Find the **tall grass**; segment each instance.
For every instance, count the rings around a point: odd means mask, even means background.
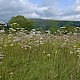
[[[80,80],[80,34],[72,35],[55,36],[53,35],[40,34],[32,35],[28,34],[28,35],[24,32],[15,32],[15,34],[11,33],[10,34],[6,34],[4,33],[0,35],[1,36],[0,41],[0,50],[4,56],[3,55],[3,59],[0,59],[1,63],[0,64],[0,80]]]

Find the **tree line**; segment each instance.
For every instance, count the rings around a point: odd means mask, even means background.
[[[75,21],[73,22],[68,21],[67,23],[66,21],[54,21],[54,20],[40,20],[40,21],[39,20],[31,20],[31,19],[26,18],[23,16],[22,15],[13,16],[13,17],[11,17],[11,19],[8,21],[8,28],[13,28],[13,29],[16,29],[16,28],[24,28],[26,30],[30,31],[31,29],[36,28],[38,30],[44,31],[47,30],[47,29],[51,31],[51,33],[55,34],[54,33],[59,33],[59,31],[63,31],[63,33],[69,33],[70,32],[74,33],[74,32],[80,32],[80,30],[78,26],[77,28],[72,24],[75,23]],[[3,29],[2,27],[3,27],[4,25],[0,26],[0,29]],[[78,21],[78,25],[80,22]],[[36,26],[34,26],[34,23]],[[42,25],[41,27],[40,25]],[[46,26],[48,26],[48,28]],[[61,24],[60,24],[61,23]],[[63,25],[62,24],[63,24]],[[40,26],[40,27],[39,27]],[[62,27],[62,28],[61,28]]]

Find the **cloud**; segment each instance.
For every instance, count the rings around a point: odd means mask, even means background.
[[[28,0],[0,0],[0,17],[1,15],[0,19],[4,20],[4,18],[8,20],[11,16],[14,16],[20,14],[25,16],[29,18],[29,17],[36,18],[48,18],[53,17],[59,14],[56,14],[60,12],[61,11],[54,8],[55,2],[57,0],[53,0],[49,1],[51,0],[45,0],[47,1],[43,0],[42,4],[34,4],[32,3]]]
[[[22,15],[24,14],[28,15],[26,14],[33,14],[34,12],[34,8],[37,6],[31,3],[27,0],[5,0],[7,1],[3,0],[0,0],[0,18],[3,19],[5,18],[3,17],[7,18],[6,17],[8,18],[15,15],[22,14]]]
[[[47,1],[43,0],[42,4],[41,5],[41,6],[50,7],[56,5],[56,1],[58,0],[45,0]]]
[[[74,5],[73,8],[75,12],[80,12],[80,0],[76,0]]]
[[[76,15],[74,15],[64,16],[63,15],[61,19],[64,20],[72,20],[79,21],[80,19],[80,14]]]
[[[38,6],[36,12],[40,17],[41,18],[46,18],[44,19],[48,18],[51,19],[49,18],[53,19],[52,18],[54,19],[55,17],[56,15],[56,17],[62,14],[62,13],[60,9],[56,7],[56,5],[57,3],[55,2],[59,0],[45,0],[47,1],[43,0],[42,4]]]
[[[71,6],[69,12],[67,12],[64,14],[62,15],[65,15],[61,18],[63,18],[64,21],[64,19],[67,20],[65,19],[69,20],[73,20],[80,21],[80,0],[75,0],[74,4]]]
[[[80,18],[80,0],[75,0],[74,4],[73,4],[70,6],[69,6],[67,10],[63,10],[60,8],[56,6],[61,4],[58,4],[58,0],[45,0],[47,1],[43,0],[41,4],[35,4],[30,2],[30,0],[0,0],[0,20],[2,20],[6,21],[10,19],[10,17],[17,15],[23,15],[28,18],[37,18],[52,19],[56,19],[71,20],[79,20]]]

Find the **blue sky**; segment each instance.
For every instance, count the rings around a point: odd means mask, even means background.
[[[30,0],[31,3],[37,4],[41,4],[43,0]]]
[[[65,9],[74,4],[74,0],[58,0],[57,4],[58,2],[58,5],[57,6],[62,9]]]
[[[68,8],[67,7],[72,5],[72,3],[73,5],[75,0],[56,0],[55,3],[56,4],[58,5],[55,7],[58,7],[62,9]],[[40,4],[44,1],[42,0],[30,0],[31,3],[38,4]],[[50,2],[51,0],[48,1]],[[46,0],[45,1],[46,3]],[[55,0],[53,0],[53,1],[54,1]]]
[[[0,20],[7,21],[13,16],[20,15],[22,15],[28,18],[36,18],[49,19],[64,20],[80,20],[80,0],[0,0]]]

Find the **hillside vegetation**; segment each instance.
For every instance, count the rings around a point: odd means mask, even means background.
[[[80,21],[70,21],[58,20],[49,20],[43,19],[39,19],[33,18],[35,19],[29,19],[33,21],[33,25],[34,27],[39,29],[40,28],[47,30],[48,29],[52,26],[55,25],[54,22],[59,26],[57,27],[61,27],[67,25],[71,26],[80,27]]]

